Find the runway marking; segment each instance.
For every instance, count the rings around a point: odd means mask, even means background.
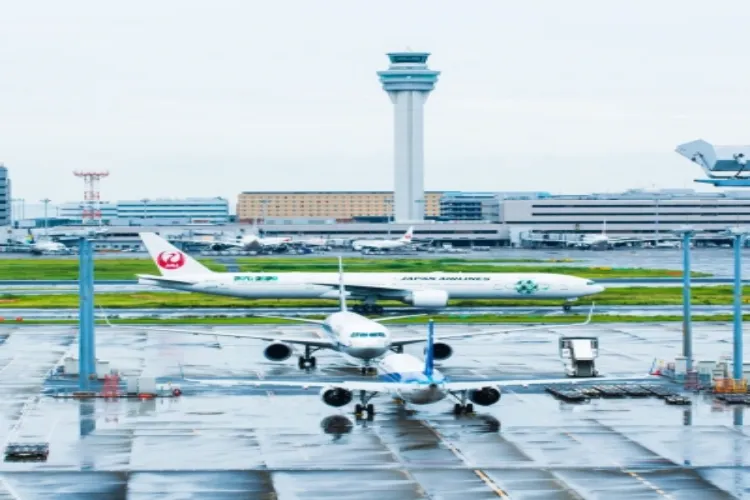
[[[16,492],[14,488],[12,488],[5,478],[0,476],[0,482],[5,489],[11,497],[12,497],[16,500],[22,500],[22,497]]]
[[[625,466],[616,461],[609,460],[614,466],[619,467],[621,471],[629,475],[660,495],[666,498],[673,499],[675,498],[667,493],[656,485],[634,471],[627,470]],[[581,440],[568,431],[563,433],[577,443],[585,446]]]
[[[480,469],[474,469],[471,461],[455,446],[445,438],[430,424],[427,421],[423,420],[425,427],[433,433],[439,440],[441,442],[447,446],[450,451],[454,453],[454,455],[467,465],[472,468],[472,470],[496,495],[502,498],[510,498],[505,491],[496,484],[485,472]]]

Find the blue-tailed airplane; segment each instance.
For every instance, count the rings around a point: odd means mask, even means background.
[[[184,380],[204,385],[272,387],[320,388],[320,397],[325,404],[335,407],[342,407],[352,402],[356,395],[359,399],[354,412],[359,419],[365,411],[369,420],[374,416],[375,410],[370,400],[381,393],[391,394],[398,401],[415,405],[425,405],[435,403],[449,397],[455,400],[454,414],[473,413],[473,405],[488,406],[495,404],[501,399],[501,387],[558,384],[574,384],[578,382],[569,378],[551,379],[480,381],[451,381],[435,368],[435,340],[433,323],[431,319],[429,325],[425,359],[421,360],[409,354],[401,353],[390,354],[381,360],[377,366],[379,381],[359,380],[352,380],[335,383],[320,381],[227,380],[215,379],[211,380],[189,379]],[[611,381],[642,380],[650,377],[645,375],[629,377],[597,377],[596,381]]]

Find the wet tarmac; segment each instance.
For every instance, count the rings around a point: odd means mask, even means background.
[[[356,421],[349,407],[334,409],[323,404],[316,391],[197,386],[181,381],[181,373],[187,378],[290,379],[305,377],[335,381],[360,376],[335,352],[317,352],[318,369],[308,373],[297,370],[295,358],[277,365],[262,358],[262,342],[238,339],[216,344],[216,338],[104,328],[97,330],[97,354],[126,376],[142,375],[182,384],[184,395],[175,399],[94,401],[60,400],[41,393],[69,383],[48,376],[65,355],[77,352],[75,328],[58,326],[3,326],[0,330],[0,429],[4,441],[49,441],[51,453],[45,462],[3,462],[0,466],[0,499],[178,498],[327,499],[599,498],[603,499],[666,498],[704,499],[737,498],[750,494],[750,442],[747,429],[736,422],[745,415],[715,404],[708,396],[692,395],[692,407],[671,406],[656,398],[595,399],[583,404],[563,403],[536,389],[507,389],[499,404],[479,409],[476,416],[454,417],[448,401],[413,409],[399,406],[383,395],[374,400],[378,411],[373,421]],[[454,355],[439,368],[454,380],[563,377],[555,329],[548,330],[453,342]],[[558,333],[599,335],[601,351],[597,366],[606,376],[647,373],[654,358],[672,358],[680,351],[680,324],[593,324],[584,328],[560,329]],[[696,351],[701,359],[714,359],[731,352],[731,326],[724,323],[694,324]],[[241,327],[239,331],[274,328],[282,335],[312,333],[308,327]],[[473,326],[438,325],[436,334],[480,328]],[[423,331],[423,326],[393,327],[394,336]],[[409,351],[418,356],[419,345]]]
[[[249,308],[114,308],[104,311],[100,309],[95,310],[95,318],[100,319],[132,319],[143,318],[158,319],[224,317],[242,318],[257,315],[270,315],[288,317],[328,314],[338,311],[339,307],[332,306],[326,307],[284,308],[253,307]],[[441,310],[440,314],[458,318],[478,315],[559,317],[569,315],[585,315],[590,311],[591,303],[573,304],[571,311],[566,312],[559,306],[520,307],[516,306],[467,307],[452,306]],[[682,305],[633,306],[629,305],[595,305],[594,314],[598,316],[681,316],[683,312]],[[0,308],[0,317],[7,321],[19,318],[26,320],[69,320],[78,318],[78,309],[68,308]],[[693,315],[710,316],[733,314],[733,305],[696,305],[692,306]],[[386,308],[386,315],[401,315],[416,314],[421,312],[410,306]],[[743,310],[747,311],[750,306],[745,305]]]

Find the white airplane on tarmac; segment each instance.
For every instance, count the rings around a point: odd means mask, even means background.
[[[204,244],[214,251],[232,248],[247,250],[256,250],[264,248],[270,248],[279,247],[289,243],[293,240],[288,237],[261,237],[255,234],[238,236],[234,239],[199,238],[191,240],[183,240],[183,241],[196,244]]]
[[[411,244],[413,239],[413,227],[409,227],[405,234],[401,238],[393,240],[356,240],[352,242],[352,248],[357,251],[368,250],[389,250],[402,248]]]
[[[300,369],[316,367],[316,358],[311,354],[322,349],[329,349],[340,352],[347,358],[360,363],[363,375],[373,371],[372,362],[391,351],[402,352],[405,345],[420,343],[426,341],[424,336],[393,339],[382,321],[417,316],[421,315],[396,316],[371,319],[349,311],[347,305],[342,258],[339,257],[338,291],[341,309],[322,320],[264,315],[257,315],[261,317],[287,320],[316,325],[322,328],[324,336],[317,338],[288,337],[275,334],[220,333],[203,330],[195,330],[175,328],[146,328],[130,327],[130,329],[200,335],[211,335],[216,337],[247,338],[263,340],[271,343],[264,350],[264,356],[271,361],[281,362],[290,358],[294,351],[293,345],[304,346],[304,355],[299,357],[298,364]],[[485,331],[454,334],[441,336],[439,340],[454,339],[501,334],[552,327],[549,324],[538,327],[529,327],[520,329]],[[439,360],[448,359],[454,351],[449,344],[441,342],[434,345],[434,356]],[[565,328],[584,325],[590,322],[593,312],[593,303],[587,321],[576,324],[551,325],[556,328]]]
[[[382,314],[383,309],[375,303],[379,299],[398,300],[422,309],[441,309],[447,306],[449,299],[565,299],[564,310],[571,310],[570,302],[582,297],[604,292],[604,287],[590,280],[567,275],[543,273],[371,273],[347,273],[345,287],[348,298],[362,300],[363,304],[353,307],[352,312]],[[213,272],[154,233],[140,233],[141,238],[162,276],[138,275],[139,283],[169,289],[245,298],[304,299],[338,299],[338,281],[336,273],[283,272],[279,273],[223,273]]]
[[[375,412],[371,399],[381,393],[391,394],[398,401],[415,405],[425,405],[435,403],[449,397],[456,401],[453,414],[474,413],[473,404],[488,406],[495,404],[501,399],[501,387],[559,384],[575,384],[581,380],[562,379],[450,381],[434,367],[438,344],[435,339],[432,320],[430,322],[427,337],[420,340],[427,342],[424,361],[409,354],[400,353],[390,354],[380,361],[377,368],[380,381],[354,380],[338,382],[305,380],[301,381],[246,380],[198,379],[184,379],[187,381],[204,385],[227,386],[245,386],[292,387],[305,389],[320,388],[320,398],[325,404],[335,407],[342,407],[350,403],[357,394],[359,399],[354,412],[359,419],[366,410],[368,419],[372,419]],[[642,376],[626,377],[595,377],[596,381],[620,381],[649,379],[648,374]]]

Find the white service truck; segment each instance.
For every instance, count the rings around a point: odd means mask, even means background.
[[[598,376],[598,372],[595,366],[595,360],[598,356],[598,338],[594,337],[578,336],[563,336],[559,338],[559,346],[560,356],[563,362],[566,375],[570,377],[594,377]]]

